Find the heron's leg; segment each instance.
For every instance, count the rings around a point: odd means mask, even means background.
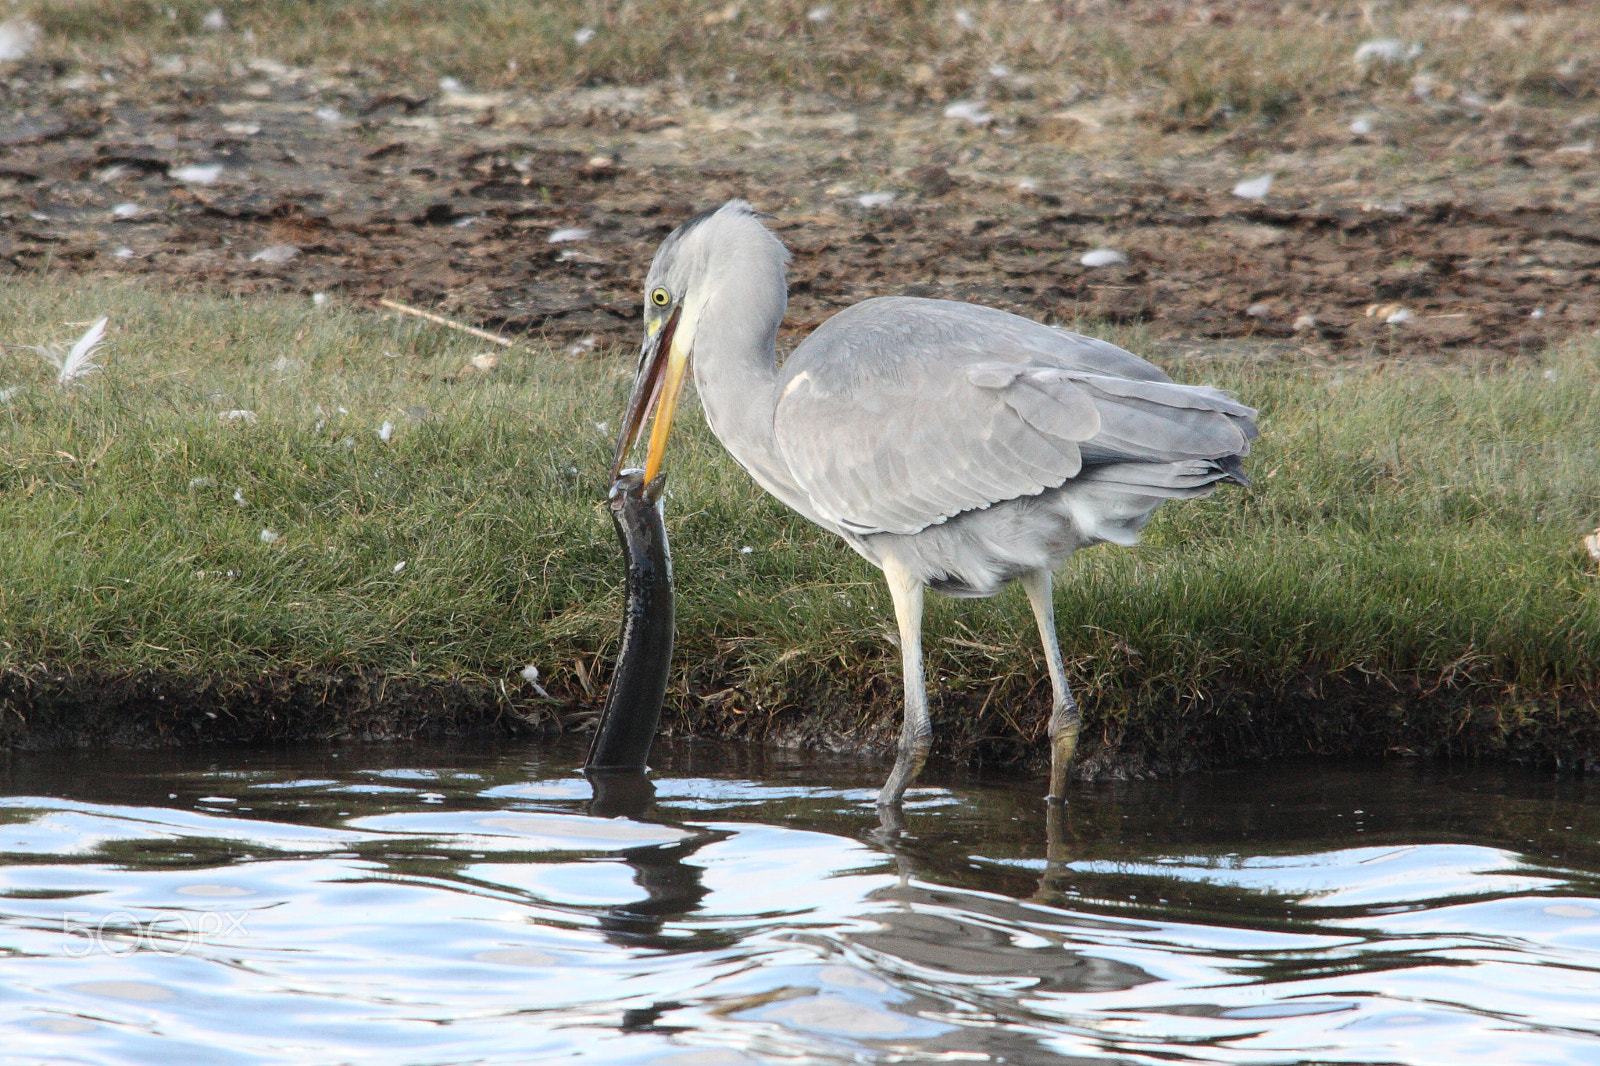
[[[1065,800],[1067,782],[1076,749],[1081,721],[1078,706],[1069,688],[1055,627],[1051,571],[1039,569],[1020,578],[1034,613],[1047,661],[1053,694],[1053,704],[1049,728],[1052,750],[1049,799]]]
[[[888,557],[882,564],[897,619],[902,654],[905,700],[903,725],[894,766],[878,797],[879,806],[899,804],[908,785],[920,772],[931,746],[932,731],[928,710],[921,641],[924,585],[897,560]]]

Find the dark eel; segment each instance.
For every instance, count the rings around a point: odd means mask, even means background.
[[[641,470],[623,470],[609,491],[609,508],[627,563],[625,606],[619,653],[597,729],[590,745],[585,771],[643,771],[658,726],[667,685],[674,635],[674,603],[670,554],[660,504],[665,474],[646,484]]]

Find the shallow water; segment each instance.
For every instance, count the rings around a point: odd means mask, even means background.
[[[687,745],[657,749],[654,802],[635,818],[625,790],[595,814],[577,746],[336,747],[173,755],[119,752],[7,757],[0,821],[4,966],[0,1062],[678,1063],[1079,1062],[1600,1063],[1600,786],[1528,775],[1417,766],[1294,766],[1077,789],[1064,817],[1048,822],[1039,779],[931,774],[909,797],[902,830],[881,827],[872,800],[883,766]]]

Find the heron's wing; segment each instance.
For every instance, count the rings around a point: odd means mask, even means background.
[[[897,305],[865,315],[861,304],[829,321],[785,364],[785,383],[774,411],[775,439],[797,485],[810,496],[818,515],[856,533],[912,533],[960,513],[1060,486],[1088,462],[1210,460],[1247,452],[1254,412],[1216,390],[1174,384],[1154,369],[1138,378],[1121,376],[1122,362],[1150,365],[1110,345],[1117,358],[1105,371],[1077,348],[1057,353],[1071,335],[1009,316],[989,319],[931,301],[871,301]]]

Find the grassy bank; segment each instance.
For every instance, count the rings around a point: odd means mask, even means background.
[[[64,390],[38,355],[12,347],[0,354],[0,390],[21,386],[0,409],[0,693],[13,742],[47,719],[70,734],[71,715],[152,715],[169,724],[221,708],[205,735],[228,736],[228,715],[273,719],[247,736],[336,734],[358,714],[381,733],[384,699],[421,717],[452,700],[529,723],[594,706],[620,622],[621,559],[599,499],[631,361],[627,351],[516,348],[488,372],[464,369],[487,345],[434,327],[333,304],[164,297],[137,288],[20,283],[0,292],[0,345],[69,340],[100,314],[112,317],[103,370]],[[1509,368],[1375,366],[1328,371],[1234,360],[1173,368],[1180,377],[1222,383],[1262,409],[1262,438],[1248,465],[1256,486],[1159,513],[1142,547],[1084,552],[1063,575],[1057,597],[1064,648],[1087,712],[1092,746],[1166,764],[1283,750],[1512,752],[1546,759],[1586,757],[1595,739],[1600,672],[1600,583],[1579,542],[1600,511],[1600,347],[1591,340]],[[679,652],[667,722],[681,732],[877,737],[896,727],[898,678],[887,596],[875,572],[841,545],[758,493],[691,413],[671,455],[669,516],[679,587]],[[942,735],[966,752],[1040,736],[1049,689],[1024,600],[1015,592],[987,602],[933,601],[927,638]],[[531,662],[557,702],[542,702],[517,672]]]

